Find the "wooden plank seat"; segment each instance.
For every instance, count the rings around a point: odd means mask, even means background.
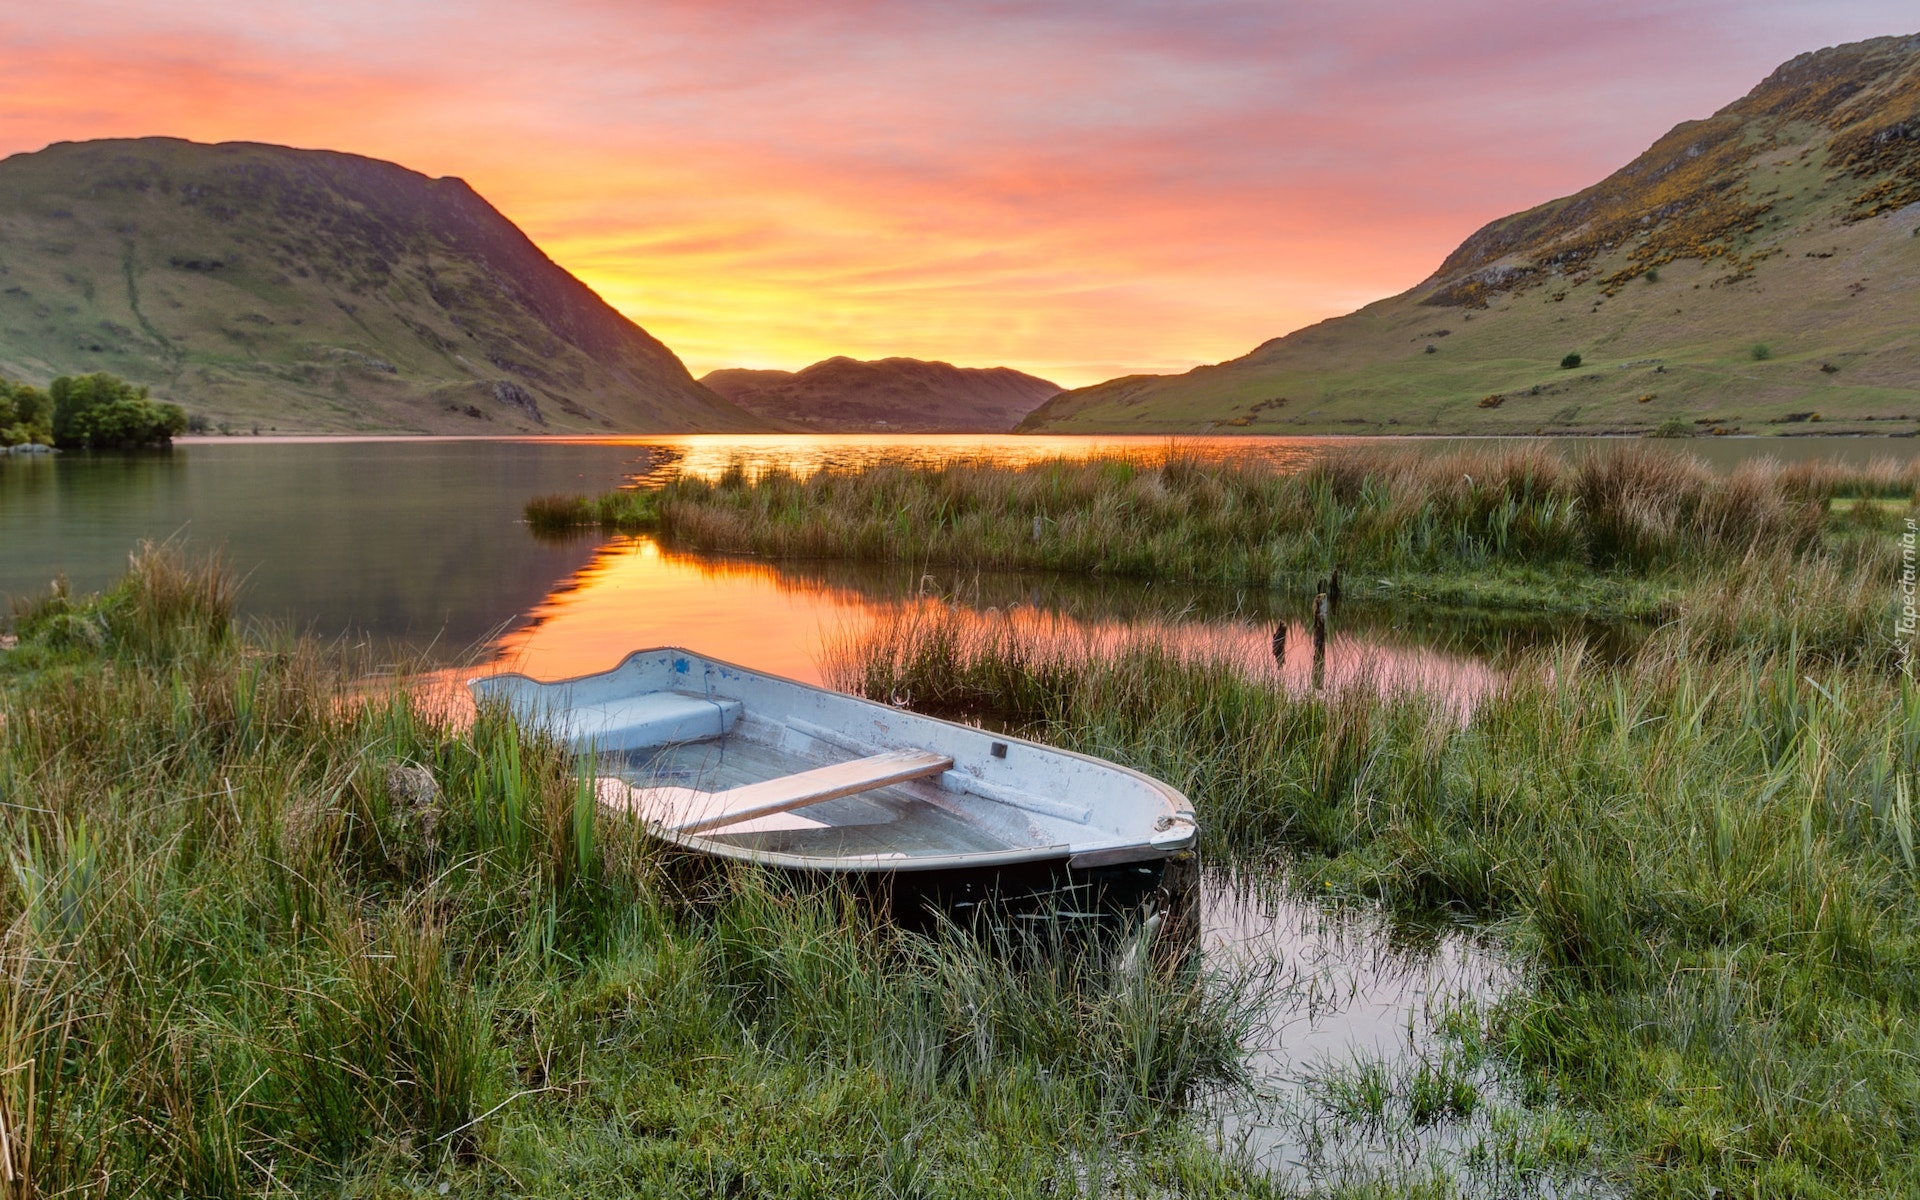
[[[841,797],[853,795],[943,773],[953,767],[952,757],[919,750],[899,750],[800,772],[716,792],[678,787],[635,787],[617,779],[601,779],[598,793],[602,802],[678,833],[697,833],[746,822]]]

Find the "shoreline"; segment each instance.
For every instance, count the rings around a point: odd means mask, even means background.
[[[1131,443],[1203,442],[1257,444],[1290,441],[1397,441],[1552,442],[1602,440],[1692,443],[1825,440],[1904,441],[1920,437],[1917,433],[1875,433],[1846,431],[1747,433],[1657,439],[1638,432],[1615,431],[1521,434],[1385,433],[1275,433],[1237,434],[1218,432],[1168,433],[983,432],[970,433],[832,432],[781,432],[720,433],[702,432],[511,434],[483,435],[406,433],[310,433],[223,435],[184,435],[173,438],[174,445],[267,444],[346,444],[400,442],[618,445],[689,439],[806,439],[811,441],[856,440],[892,441],[901,439],[955,441],[1004,438],[1025,441],[1105,441]]]

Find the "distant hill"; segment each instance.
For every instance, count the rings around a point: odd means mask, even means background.
[[[1878,39],[1800,55],[1714,117],[1682,123],[1627,166],[1583,192],[1494,222],[1469,237],[1428,279],[1406,293],[1266,343],[1239,359],[1173,376],[1130,376],[1060,395],[1026,418],[1023,430],[1144,432],[1563,433],[1676,429],[1754,432],[1914,432],[1920,418],[1920,36]],[[1583,356],[1577,369],[1558,365],[1573,352]]]
[[[246,143],[207,145],[165,138],[58,144],[0,161],[0,374],[42,383],[56,374],[106,370],[152,386],[155,395],[217,422],[305,431],[512,432],[730,430],[765,426],[694,381],[674,354],[547,257],[522,232],[458,178],[434,179],[392,164],[353,155]]]
[[[701,378],[703,384],[765,420],[817,431],[1002,432],[1009,430],[1039,404],[1062,391],[1057,384],[1007,368],[959,368],[946,363],[903,358],[862,361],[836,356],[795,372],[739,369],[716,370]]]

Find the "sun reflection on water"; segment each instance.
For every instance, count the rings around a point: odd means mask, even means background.
[[[1074,593],[1033,588],[1008,601],[1005,581],[997,600],[974,587],[972,603],[928,592],[932,578],[895,579],[915,572],[882,570],[868,575],[824,576],[748,557],[679,553],[646,536],[610,540],[495,644],[490,668],[555,679],[607,670],[633,650],[670,644],[767,672],[815,683],[829,682],[831,654],[880,624],[936,611],[982,628],[1016,628],[1026,643],[1067,653],[1106,653],[1142,643],[1197,661],[1273,680],[1293,690],[1358,688],[1424,691],[1466,712],[1501,680],[1501,671],[1483,656],[1430,644],[1387,628],[1335,628],[1328,638],[1324,663],[1315,669],[1310,626],[1288,619],[1284,663],[1273,656],[1275,620],[1246,613],[1199,615],[1184,609],[1141,605],[1129,590]]]
[[[1345,439],[1322,437],[1186,437],[1098,435],[918,434],[873,433],[836,435],[718,434],[583,439],[599,445],[631,445],[649,450],[647,468],[630,479],[630,486],[652,486],[677,475],[712,479],[737,466],[751,477],[774,467],[805,477],[824,469],[854,470],[878,466],[936,467],[968,459],[1003,466],[1018,466],[1051,459],[1081,459],[1098,454],[1154,456],[1173,453],[1210,460],[1258,461],[1286,469],[1299,469],[1327,455]]]
[[[556,588],[528,614],[527,622],[497,641],[493,667],[553,679],[611,669],[631,650],[674,644],[774,674],[814,682],[820,679],[817,651],[824,630],[865,614],[869,606],[858,594],[831,587],[797,585],[764,560],[671,553],[649,537],[619,538],[601,548],[590,563]]]

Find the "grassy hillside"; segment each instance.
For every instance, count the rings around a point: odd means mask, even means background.
[[[1033,409],[1062,390],[1057,384],[1008,368],[959,368],[947,363],[899,357],[870,361],[835,356],[795,372],[725,368],[704,376],[700,382],[768,421],[818,431],[994,432],[1008,431]]]
[[[211,145],[152,138],[60,144],[0,161],[0,373],[41,383],[58,374],[106,370],[152,386],[155,394],[213,421],[290,430],[502,433],[607,430],[720,430],[765,426],[696,383],[675,355],[552,261],[462,180],[426,177],[395,165],[351,155],[242,143]]]
[[[1492,223],[1466,240],[1429,279],[1403,294],[1269,342],[1239,359],[1174,376],[1131,376],[1060,395],[1029,416],[1023,430],[1144,432],[1567,433],[1672,431],[1913,433],[1920,419],[1920,37],[1878,39],[1802,55],[1708,120],[1682,123],[1628,166],[1583,192]],[[1577,352],[1578,368],[1559,365]]]

